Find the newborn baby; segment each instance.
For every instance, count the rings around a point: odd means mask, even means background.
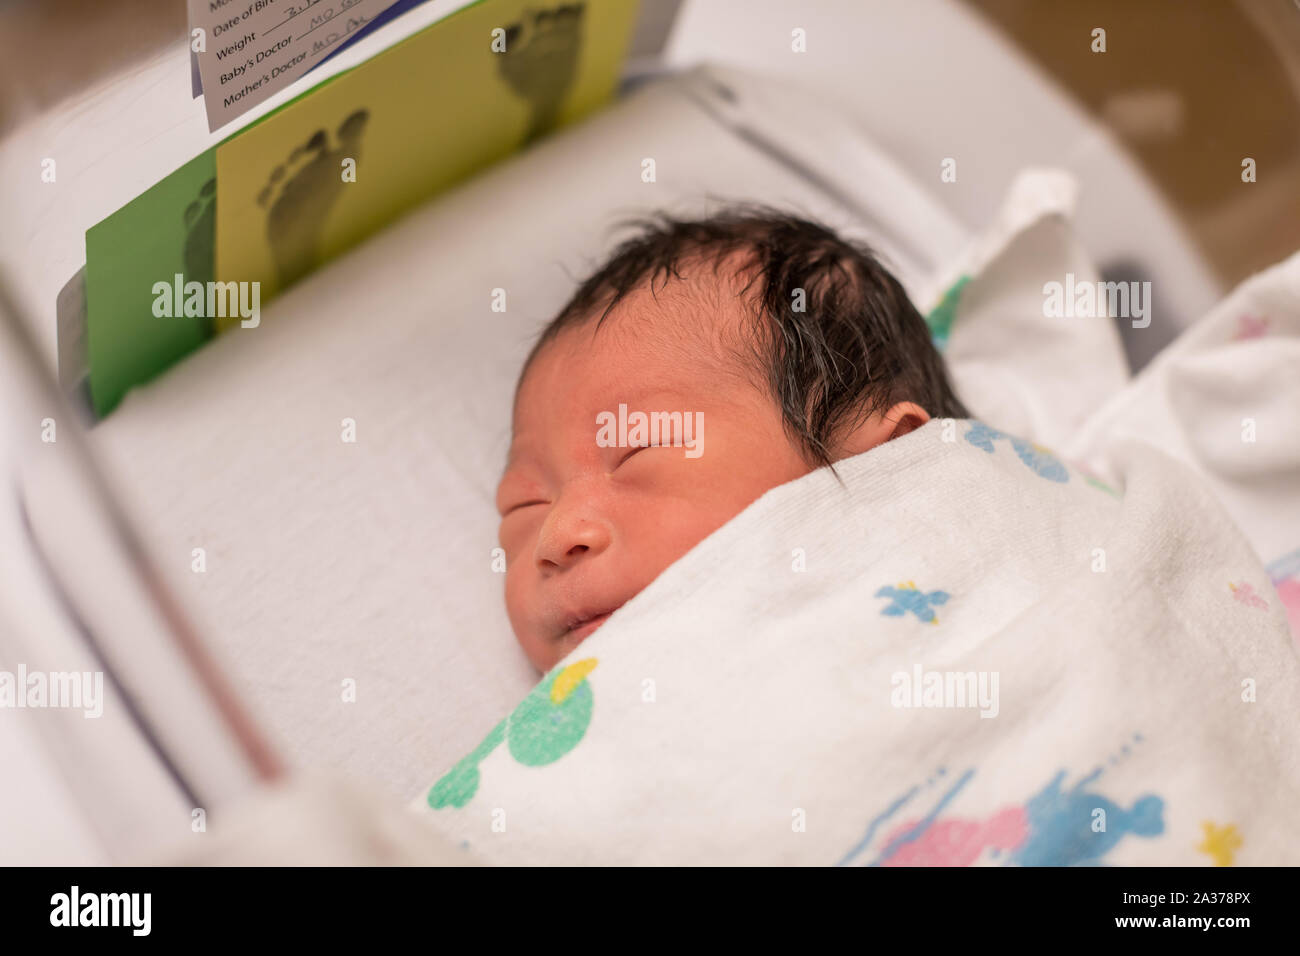
[[[500,543],[506,554],[506,604],[515,635],[532,663],[542,672],[551,668],[676,560],[771,488],[910,432],[934,417],[966,417],[924,323],[899,284],[864,245],[843,240],[824,226],[762,207],[742,206],[698,222],[660,217],[641,223],[644,232],[622,244],[545,329],[523,367],[514,400],[512,445],[497,493]]]

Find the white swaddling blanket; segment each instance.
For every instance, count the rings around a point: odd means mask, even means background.
[[[1185,466],[1136,443],[1115,453],[1123,487],[1109,487],[1045,450],[973,421],[939,421],[836,466],[844,485],[825,469],[773,490],[678,561],[571,654],[475,750],[439,779],[421,802],[434,824],[486,862],[508,864],[1272,864],[1300,862],[1300,772],[1295,733],[1300,670],[1270,578],[1221,507]]]

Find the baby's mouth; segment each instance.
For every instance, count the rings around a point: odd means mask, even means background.
[[[614,609],[598,613],[575,615],[566,621],[566,629],[562,637],[565,642],[575,644],[582,641],[602,625],[612,614]]]

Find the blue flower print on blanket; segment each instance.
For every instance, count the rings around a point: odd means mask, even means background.
[[[1023,463],[1041,477],[1054,482],[1063,483],[1068,482],[1069,476],[1065,465],[1048,449],[992,428],[976,420],[971,420],[971,427],[966,434],[966,440],[971,444],[990,454],[994,453],[994,442],[1003,439],[1008,440],[1012,448]]]
[[[892,602],[880,610],[883,616],[902,616],[911,611],[921,622],[938,624],[938,619],[931,605],[940,606],[948,602],[949,594],[941,590],[926,592],[920,591],[913,582],[909,581],[896,587],[890,586],[881,587],[874,595],[878,598],[889,598]]]

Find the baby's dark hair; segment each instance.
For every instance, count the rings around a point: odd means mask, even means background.
[[[810,464],[832,464],[836,439],[869,416],[882,413],[903,400],[917,403],[933,418],[969,417],[955,393],[926,324],[899,283],[865,243],[844,239],[822,224],[760,204],[736,204],[702,220],[683,220],[661,213],[629,220],[620,225],[640,228],[640,233],[618,245],[608,260],[579,286],[572,298],[543,331],[524,366],[520,381],[538,353],[565,330],[587,324],[601,307],[597,328],[624,297],[649,281],[652,293],[658,277],[683,279],[677,268],[687,260],[711,263],[716,271],[735,252],[753,276],[739,294],[746,297],[755,283],[753,332],[741,356],[779,404],[786,429]]]

